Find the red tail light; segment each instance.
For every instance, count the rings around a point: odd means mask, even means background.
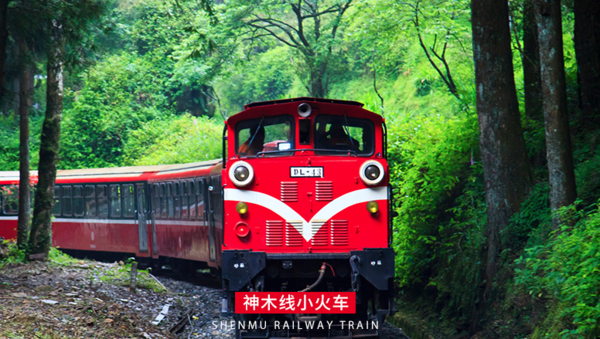
[[[238,237],[243,238],[249,235],[250,231],[250,229],[248,225],[244,222],[238,222],[235,227],[235,232]]]

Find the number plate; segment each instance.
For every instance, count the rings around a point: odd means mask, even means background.
[[[290,177],[318,177],[322,178],[324,176],[324,172],[323,167],[290,167]]]

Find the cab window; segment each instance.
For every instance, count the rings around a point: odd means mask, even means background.
[[[316,154],[323,155],[347,155],[347,151],[361,155],[372,155],[374,151],[374,126],[373,122],[367,119],[333,115],[318,115],[315,120],[314,145],[315,143]]]
[[[236,154],[242,156],[256,156],[260,151],[266,156],[281,156],[292,155],[294,152],[285,152],[285,150],[294,149],[294,118],[290,115],[281,115],[279,116],[266,117],[242,121],[236,124],[235,143]]]

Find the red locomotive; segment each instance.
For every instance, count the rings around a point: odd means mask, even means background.
[[[235,291],[277,291],[356,292],[356,314],[350,317],[357,322],[374,316],[380,323],[393,309],[394,252],[391,248],[391,210],[388,166],[386,160],[386,132],[384,118],[366,110],[357,102],[308,98],[298,98],[249,104],[244,111],[229,118],[226,123],[223,140],[223,161],[178,165],[59,171],[56,182],[52,244],[68,250],[130,254],[149,263],[165,261],[193,269],[204,267],[220,270],[223,283],[223,311],[241,320],[270,319],[349,319],[347,315],[248,315],[234,314]],[[365,336],[381,335],[377,329],[361,330],[333,327],[325,331],[281,330],[270,327],[238,331],[238,337],[299,337]],[[0,182],[2,189],[13,188],[11,197],[2,193],[0,236],[14,237],[16,210],[4,208],[6,202],[14,200],[14,180]]]

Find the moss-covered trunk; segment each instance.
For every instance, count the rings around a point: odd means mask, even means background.
[[[38,173],[39,177],[35,198],[34,212],[29,242],[29,250],[31,254],[45,253],[47,257],[51,243],[52,210],[54,199],[53,194],[57,169],[61,119],[63,104],[63,83],[62,74],[64,51],[64,42],[59,25],[55,24],[51,27],[52,35],[47,54],[47,89],[46,96],[47,104],[45,117],[42,128],[40,148]]]
[[[27,46],[23,37],[20,37],[18,43],[19,47],[20,71],[19,109],[20,129],[20,152],[19,157],[20,161],[19,166],[20,175],[19,194],[19,205],[17,235],[17,244],[20,249],[25,249],[28,242],[31,212],[31,206],[29,178],[30,151],[29,142],[29,118],[30,96],[30,88],[29,63],[27,62],[28,56]]]
[[[0,101],[1,103],[4,95],[4,81],[6,72],[4,71],[7,54],[7,45],[9,33],[8,30],[8,5],[11,0],[0,0]]]
[[[538,42],[538,34],[532,0],[525,0],[523,10],[523,50],[522,59],[524,79],[524,89],[525,111],[527,117],[531,119],[541,121],[543,117],[543,102],[541,86],[541,81],[540,64]]]
[[[510,216],[518,211],[527,192],[531,177],[530,167],[526,155],[525,145],[515,87],[508,16],[508,5],[507,1],[487,0],[472,0],[473,51],[475,64],[477,107],[481,154],[484,173],[488,223],[487,232],[486,295],[490,290],[494,282],[497,258],[500,251],[500,232],[508,225]]]
[[[544,102],[545,135],[546,143],[546,154],[548,163],[550,190],[550,204],[552,211],[573,203],[577,197],[568,116],[566,86],[564,64],[562,33],[561,8],[560,0],[534,0],[535,12],[538,29],[542,82],[542,90]],[[556,229],[559,225],[558,217],[553,217],[553,224]]]

